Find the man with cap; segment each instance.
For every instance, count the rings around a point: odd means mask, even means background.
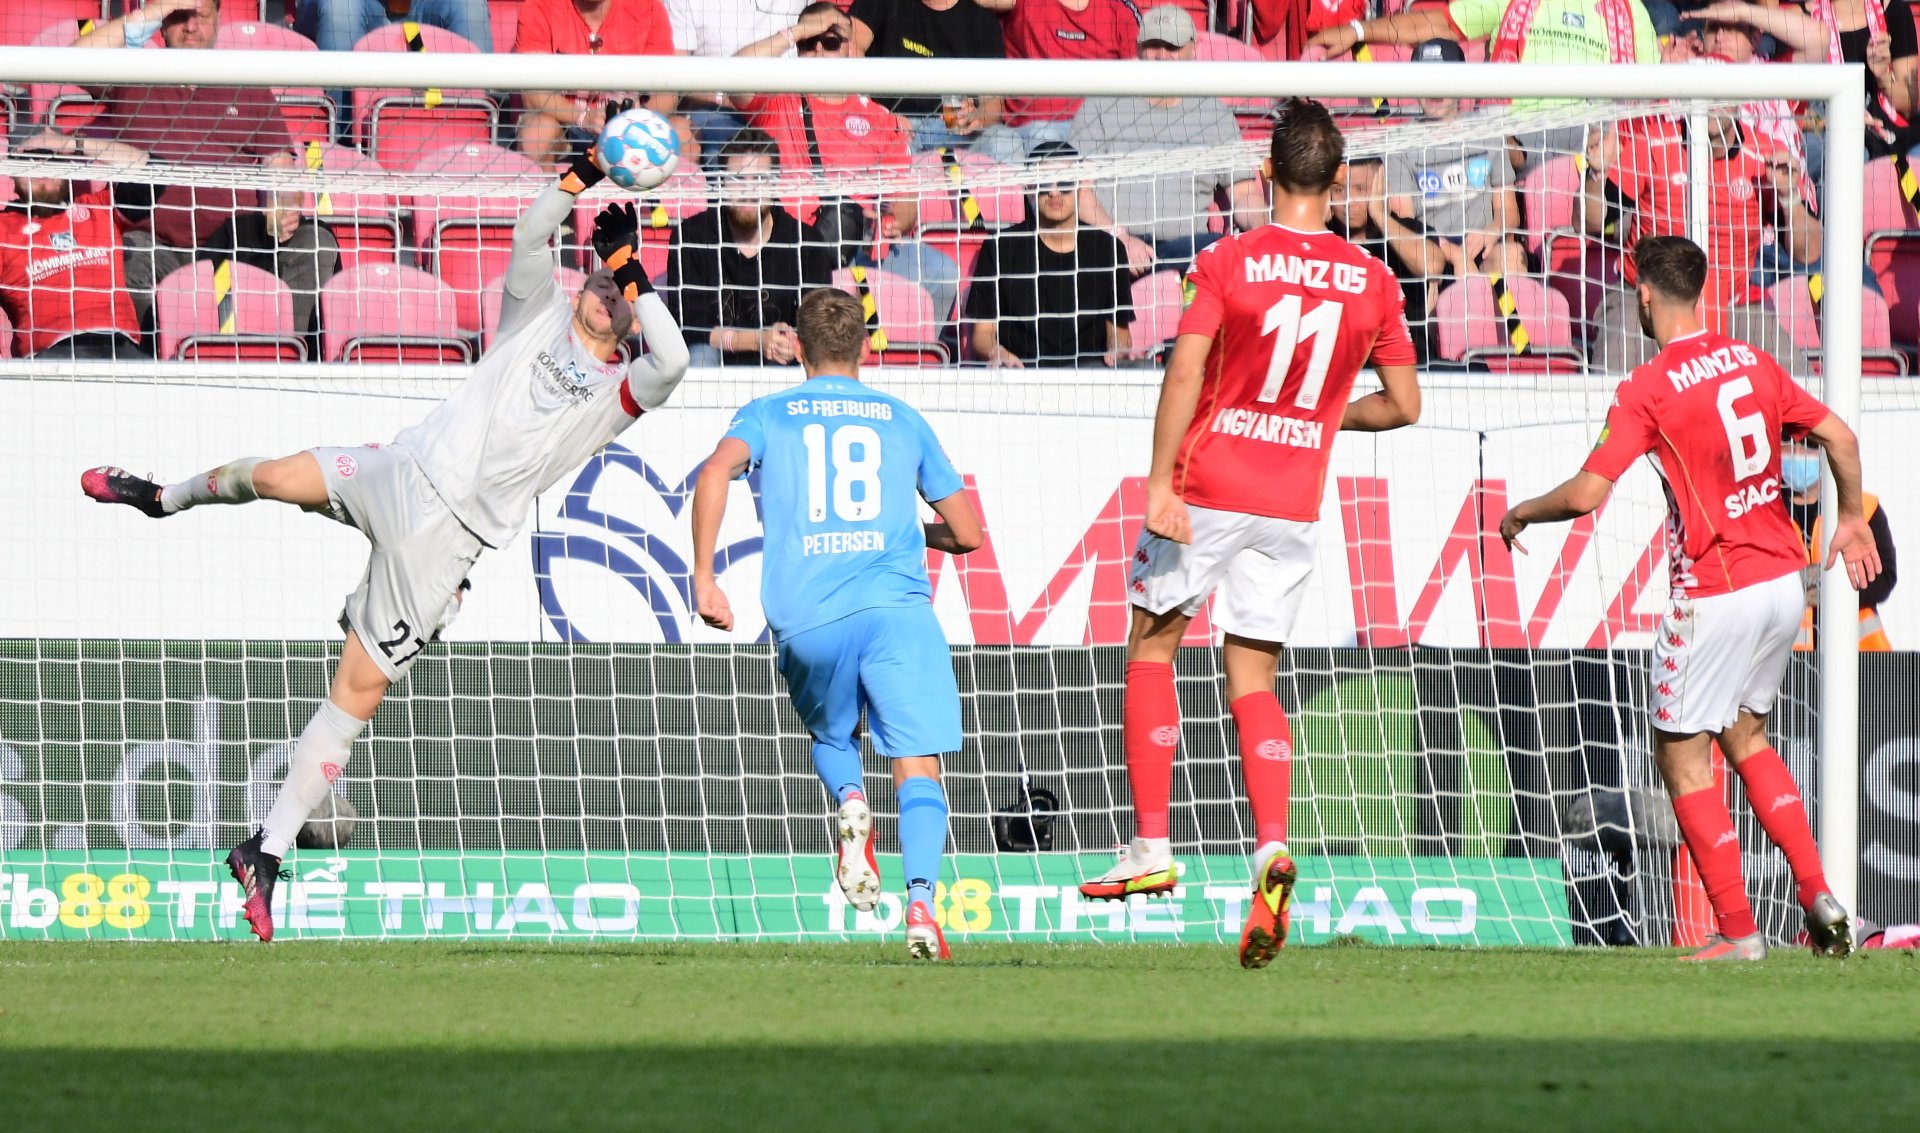
[[[1426,147],[1397,149],[1386,154],[1387,208],[1399,225],[1419,234],[1419,242],[1403,241],[1397,250],[1415,273],[1429,281],[1429,310],[1444,276],[1460,279],[1477,274],[1508,276],[1528,272],[1526,248],[1518,236],[1521,220],[1513,172],[1506,155],[1507,145],[1499,120],[1490,120],[1483,135]],[[1416,46],[1411,59],[1418,63],[1458,63],[1466,61],[1460,43],[1438,37]],[[1459,98],[1420,98],[1421,118],[1438,123],[1456,123],[1462,119]],[[1447,132],[1457,138],[1463,131],[1458,128]]]
[[[1079,197],[1080,224],[1110,231],[1124,246],[1130,271],[1137,276],[1159,269],[1183,270],[1195,254],[1225,234],[1207,230],[1206,215],[1219,190],[1231,193],[1235,226],[1245,231],[1265,223],[1266,197],[1257,177],[1235,181],[1229,164],[1211,168],[1170,170],[1148,179],[1132,178],[1088,184]],[[1070,144],[1085,156],[1234,146],[1241,138],[1233,114],[1220,99],[1129,96],[1087,98],[1073,117],[1068,137]],[[1138,58],[1148,61],[1191,60],[1195,52],[1196,28],[1186,9],[1164,4],[1143,13],[1135,45]]]
[[[345,645],[328,694],[294,746],[285,780],[262,828],[228,854],[228,868],[243,890],[243,913],[261,941],[273,938],[273,891],[287,847],[351,758],[352,746],[385,696],[458,610],[469,574],[483,549],[505,547],[517,536],[534,499],[670,396],[688,366],[688,353],[677,327],[639,264],[637,220],[632,204],[616,204],[600,212],[592,238],[603,264],[572,297],[555,285],[552,237],[603,171],[588,149],[517,221],[495,343],[450,396],[387,445],[311,449],[278,459],[241,458],[166,488],[108,465],[82,473],[82,492],[99,502],[125,504],[155,519],[201,505],[276,500],[330,516],[363,532],[372,544],[367,572],[344,606]],[[649,351],[627,366],[617,354],[637,322]],[[632,104],[613,104],[609,118]]]

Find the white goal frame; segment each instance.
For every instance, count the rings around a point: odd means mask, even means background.
[[[1840,418],[1857,424],[1861,405],[1861,301],[1866,100],[1863,68],[1854,65],[1662,66],[1651,84],[1631,65],[1460,64],[1443,68],[1411,64],[1089,61],[856,59],[836,62],[831,73],[846,80],[844,89],[870,95],[945,95],[1093,96],[1155,93],[1197,97],[1412,98],[1438,90],[1463,98],[1634,99],[1737,101],[1783,99],[1825,103],[1824,276],[1835,281],[1822,304],[1823,400]],[[259,87],[369,85],[505,90],[662,89],[776,93],[814,93],[824,72],[818,60],[465,54],[407,55],[403,83],[395,81],[393,54],[345,52],[270,52],[223,50],[218,53],[218,85]],[[1819,822],[1826,877],[1839,901],[1853,909],[1858,898],[1858,648],[1854,633],[1820,635]],[[209,83],[207,56],[170,51],[85,51],[0,47],[0,75],[13,82],[58,82],[85,85]],[[1823,574],[1818,613],[1826,626],[1851,626],[1857,618],[1857,595],[1834,576]],[[1822,510],[1831,531],[1836,503],[1830,475],[1822,481]]]

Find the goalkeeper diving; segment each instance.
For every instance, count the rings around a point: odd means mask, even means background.
[[[287,776],[261,828],[227,855],[229,869],[244,891],[244,915],[261,941],[273,939],[272,896],[282,857],[310,813],[323,801],[383,698],[458,611],[471,569],[484,549],[504,547],[518,534],[534,498],[671,396],[690,361],[680,330],[639,264],[637,216],[631,203],[611,205],[597,215],[592,242],[604,265],[571,297],[555,284],[552,236],[576,208],[576,198],[605,176],[589,147],[532,203],[515,225],[496,338],[460,388],[386,445],[313,448],[278,459],[242,458],[165,488],[113,466],[90,469],[80,480],[86,496],[162,518],[195,506],[277,500],[324,514],[361,531],[372,545],[366,573],[344,608],[345,644],[327,696],[293,747]],[[617,361],[621,343],[638,328],[647,351],[627,366]],[[605,113],[612,118],[631,104],[613,102]]]

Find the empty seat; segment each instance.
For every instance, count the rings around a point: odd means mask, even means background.
[[[15,332],[10,318],[3,307],[0,307],[0,359],[10,358],[14,357],[14,342]]]
[[[325,286],[321,295],[323,356],[327,361],[416,362],[463,362],[472,359],[471,344],[457,333],[456,297],[437,278],[421,270],[397,264],[369,263],[335,275]]]
[[[235,261],[201,260],[171,272],[155,286],[154,306],[160,359],[305,361],[307,354],[305,344],[295,331],[292,294],[283,282],[269,272]]]
[[[33,83],[28,86],[28,126],[35,131],[46,125],[65,133],[70,133],[90,123],[99,113],[101,106],[85,89],[73,84]],[[79,36],[80,22],[70,18],[45,26],[32,38],[30,46],[49,48],[71,47]]]
[[[416,170],[427,182],[443,189],[438,194],[410,196],[412,244],[421,250],[432,271],[453,290],[458,300],[459,326],[464,332],[477,333],[482,329],[480,295],[486,282],[504,273],[510,261],[514,224],[549,179],[536,163],[518,152],[491,145],[471,143],[423,156]],[[514,195],[459,195],[460,187],[504,187],[513,187]]]
[[[1176,337],[1180,318],[1184,308],[1182,273],[1161,269],[1133,281],[1131,299],[1135,318],[1130,329],[1133,348],[1141,354],[1153,354],[1163,345]]]
[[[234,5],[227,3],[222,5],[222,19],[217,28],[216,49],[271,51],[314,51],[319,49],[312,41],[290,29],[276,24],[236,19],[228,9]],[[313,140],[325,142],[331,139],[333,108],[332,100],[319,88],[282,88],[273,88],[289,133],[298,144]]]
[[[490,143],[497,122],[498,108],[485,91],[474,89],[430,89],[426,91],[382,88],[354,90],[351,97],[354,135],[364,150],[385,168],[410,169],[429,153],[470,142]],[[479,48],[457,34],[424,24],[394,23],[373,30],[356,43],[353,50],[370,52],[479,53]],[[408,38],[409,27],[417,38]]]
[[[1868,161],[1864,173],[1863,227],[1866,234],[1865,254],[1868,266],[1876,275],[1891,311],[1891,330],[1897,340],[1910,344],[1920,342],[1920,215],[1905,197],[1895,163],[1888,157]]]
[[[39,38],[50,25],[61,23],[73,29],[76,36],[78,27],[83,20],[102,20],[101,0],[7,0],[0,7],[0,46],[16,46],[39,45]]]
[[[499,325],[504,287],[504,275],[491,280],[484,288],[481,298],[482,323],[481,332],[481,347],[483,351],[491,347]],[[569,298],[576,295],[585,282],[585,276],[582,272],[558,265],[553,272],[554,281]]]
[[[1768,289],[1768,301],[1798,358],[1794,360],[1780,359],[1784,364],[1799,361],[1808,366],[1816,365],[1823,349],[1820,314],[1813,301],[1809,277],[1793,277],[1778,281]],[[1890,327],[1889,305],[1882,296],[1864,288],[1861,294],[1861,346],[1863,374],[1871,376],[1903,375],[1907,372],[1906,355],[1894,348]]]
[[[1488,369],[1503,372],[1575,372],[1583,367],[1583,357],[1575,346],[1566,298],[1533,278],[1509,277],[1502,281],[1515,305],[1514,315],[1526,332],[1526,349],[1517,349],[1511,339],[1508,317],[1501,312],[1490,277],[1475,276],[1454,282],[1441,291],[1432,319],[1437,335],[1437,355],[1448,362],[1484,363]]]
[[[836,269],[831,285],[862,299],[863,308],[870,297],[873,303],[868,321],[869,344],[876,362],[883,365],[938,365],[949,361],[948,349],[940,340],[941,323],[930,294],[916,282],[881,269],[857,267]]]
[[[345,270],[367,262],[397,262],[401,238],[399,198],[387,193],[359,191],[308,193],[304,205],[306,212],[322,223],[333,233],[340,250],[340,269]],[[383,172],[380,166],[356,150],[330,142],[309,142],[301,149],[305,168],[322,178],[334,173],[375,174]]]

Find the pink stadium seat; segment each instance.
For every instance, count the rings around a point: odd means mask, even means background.
[[[1538,255],[1548,234],[1563,232],[1577,235],[1577,206],[1584,192],[1584,177],[1579,163],[1572,154],[1551,158],[1528,173],[1520,182],[1519,191],[1525,223],[1525,235],[1529,250]]]
[[[39,45],[38,39],[51,24],[62,23],[75,30],[75,37],[80,20],[99,20],[103,14],[100,0],[7,0],[0,7],[0,46],[16,46]]]
[[[440,363],[470,361],[472,356],[471,344],[457,333],[456,299],[451,291],[429,273],[397,264],[371,263],[338,273],[324,287],[321,298],[323,355],[326,361],[407,362]]]
[[[1583,366],[1583,356],[1575,345],[1566,298],[1535,279],[1508,277],[1506,284],[1530,340],[1527,352],[1517,355],[1510,342],[1505,318],[1500,314],[1489,278],[1477,275],[1453,283],[1440,292],[1433,319],[1437,329],[1437,354],[1446,361],[1483,363],[1493,372],[1552,373],[1576,372]]]
[[[10,319],[4,308],[0,308],[0,359],[14,358],[14,329]]]
[[[504,281],[504,275],[490,281],[482,292],[481,303],[482,318],[481,339],[481,350],[490,349],[500,320]],[[554,280],[570,298],[578,292],[585,280],[585,274],[567,267],[555,267]]]
[[[396,263],[401,239],[399,199],[390,194],[377,192],[330,192],[323,195],[307,194],[305,210],[329,228],[339,245],[342,271],[369,261]],[[302,152],[306,167],[322,173],[382,173],[382,168],[358,151],[331,142],[309,143]]]
[[[235,6],[230,2],[222,5],[222,19],[218,26],[215,45],[217,49],[271,51],[314,51],[319,49],[313,42],[289,28],[252,19],[239,20],[228,9]],[[331,140],[332,101],[320,88],[274,88],[282,116],[294,141],[303,144],[309,140],[326,141]]]
[[[467,142],[490,143],[497,122],[498,108],[485,91],[470,89],[419,91],[385,88],[355,90],[352,95],[354,133],[360,144],[375,160],[388,169],[412,169],[425,154]],[[408,52],[404,23],[395,23],[373,30],[353,46],[355,51],[384,52]],[[478,53],[478,47],[454,33],[428,25],[417,25],[423,52]]]
[[[1132,346],[1139,353],[1150,354],[1175,337],[1184,305],[1182,277],[1179,272],[1164,270],[1151,273],[1134,281],[1131,293],[1135,318],[1131,328]]]
[[[90,123],[99,113],[100,105],[81,86],[33,82],[28,88],[28,126],[34,130],[47,125],[64,133],[70,133]],[[46,26],[32,38],[30,46],[54,48],[71,47],[79,36],[79,25],[75,20],[70,19]]]
[[[514,196],[417,195],[409,198],[413,244],[426,256],[434,273],[455,292],[458,302],[459,328],[468,334],[481,331],[481,293],[485,282],[504,273],[510,259],[513,224],[549,178],[536,163],[520,153],[495,146],[471,143],[425,155],[415,170],[431,184],[450,187],[481,179],[493,186],[505,181],[518,182],[524,191]]]
[[[13,177],[0,177],[0,207],[13,201],[16,195],[16,184]],[[0,158],[5,157],[10,150],[6,138],[0,138]]]
[[[224,274],[213,261],[201,260],[173,271],[156,285],[154,302],[160,359],[199,359],[304,361],[308,355],[303,340],[295,333],[292,296],[286,285],[269,272],[238,262],[226,261]],[[230,304],[231,331],[223,331],[223,304]]]
[[[1768,300],[1789,340],[1802,359],[1816,366],[1822,349],[1820,317],[1813,304],[1808,279],[1803,276],[1778,281],[1768,290]],[[1888,304],[1883,297],[1864,289],[1861,295],[1862,317],[1862,374],[1869,376],[1894,376],[1907,374],[1906,356],[1893,348]]]
[[[876,329],[884,334],[885,347],[874,351],[873,360],[882,365],[941,365],[950,360],[947,348],[939,339],[941,321],[928,292],[917,283],[877,268],[840,268],[832,276],[832,286],[858,297],[871,293],[874,299],[876,319],[869,323],[869,331]]]
[[[1891,329],[1896,340],[1910,345],[1920,341],[1920,216],[1903,195],[1894,163],[1888,158],[1876,158],[1866,163],[1863,211],[1867,263],[1879,281],[1891,311]]]

